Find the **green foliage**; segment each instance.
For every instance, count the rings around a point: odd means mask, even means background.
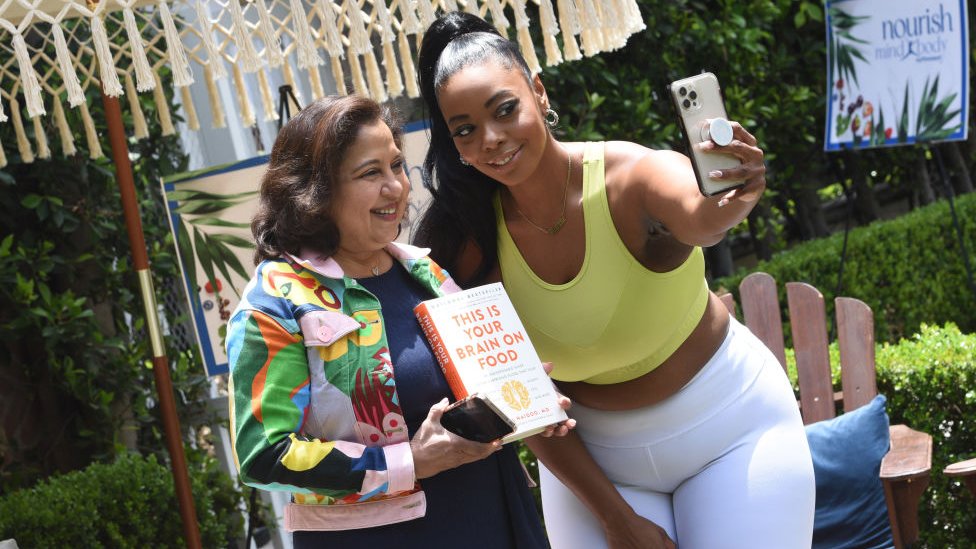
[[[79,469],[94,461],[109,460],[125,449],[162,453],[164,445],[152,371],[148,364],[150,350],[138,280],[134,269],[114,166],[109,158],[90,160],[78,109],[67,109],[68,126],[74,129],[79,153],[70,157],[54,156],[25,165],[10,144],[16,143],[12,124],[0,124],[0,143],[5,144],[9,164],[0,171],[0,278],[0,402],[0,493],[27,487],[47,475]],[[178,277],[178,264],[158,182],[165,175],[185,171],[187,161],[176,136],[161,136],[153,100],[141,103],[149,125],[149,138],[128,142],[140,214],[158,300],[162,302],[159,290]],[[191,433],[211,420],[203,411],[208,384],[194,350],[168,349],[167,353],[184,432]],[[101,97],[91,92],[87,102],[100,134],[106,134]],[[58,135],[49,116],[41,121],[47,135]],[[184,320],[170,315],[163,322],[173,327]],[[28,138],[33,139],[33,126],[27,126]]]
[[[880,341],[891,342],[915,334],[923,323],[953,322],[966,332],[976,331],[976,297],[969,287],[959,242],[947,201],[940,201],[892,220],[875,222],[868,226],[854,229],[849,234],[840,295],[855,296],[868,304],[874,312],[876,337]],[[749,270],[767,272],[778,281],[783,317],[787,319],[785,283],[791,281],[809,282],[823,293],[828,312],[828,318],[832,318],[844,235],[836,234],[824,239],[805,242]],[[963,231],[966,249],[971,256],[976,255],[976,196],[969,194],[955,200],[956,213]],[[748,272],[744,272],[714,281],[713,287],[729,289],[738,298],[738,285]],[[789,336],[788,324],[783,331]]]
[[[888,397],[888,413],[892,424],[905,424],[914,429],[932,434],[934,442],[931,483],[924,497],[919,516],[921,546],[934,548],[949,547],[962,547],[964,542],[976,543],[976,503],[961,483],[943,475],[942,470],[951,463],[976,456],[976,334],[964,334],[954,325],[950,323],[941,327],[922,324],[917,335],[894,344],[879,345],[876,358],[878,391]]]
[[[94,464],[83,470],[49,478],[31,488],[11,493],[0,499],[0,539],[14,538],[20,547],[119,547],[185,547],[181,521],[170,470],[157,462],[154,456],[142,457],[125,453],[112,464]],[[229,541],[243,537],[242,499],[232,480],[210,460],[191,467],[191,482],[202,545],[206,547],[226,547]]]

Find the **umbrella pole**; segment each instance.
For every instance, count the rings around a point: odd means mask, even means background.
[[[110,144],[120,192],[127,232],[135,270],[138,275],[153,356],[152,362],[166,440],[187,548],[196,549],[202,547],[187,469],[180,429],[164,343],[159,323],[147,252],[135,190],[134,180],[120,106],[118,98],[108,96],[102,93]]]

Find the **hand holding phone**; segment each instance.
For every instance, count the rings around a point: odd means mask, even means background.
[[[441,425],[450,432],[467,439],[485,443],[495,441],[515,431],[515,424],[486,397],[479,394],[474,394],[452,404],[441,415]]]
[[[735,167],[742,163],[736,156],[719,152],[704,152],[701,145],[709,140],[720,146],[728,145],[732,140],[733,129],[728,121],[718,81],[714,74],[708,72],[672,82],[669,86],[669,94],[683,132],[700,191],[704,196],[713,196],[743,185],[744,180],[714,179],[708,176],[710,172]]]

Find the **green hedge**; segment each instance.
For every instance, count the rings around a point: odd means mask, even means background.
[[[904,424],[916,430],[928,433],[933,436],[933,456],[930,485],[923,498],[919,511],[920,547],[936,548],[959,547],[976,547],[976,502],[961,483],[941,474],[944,467],[954,462],[976,457],[976,334],[963,334],[952,322],[940,327],[923,324],[918,334],[898,342],[878,344],[876,348],[876,368],[878,392],[887,396],[887,410],[891,424]],[[834,390],[841,391],[841,377],[837,344],[833,343],[829,348]],[[786,349],[787,370],[795,391],[797,391],[795,359],[792,349]]]
[[[154,456],[125,455],[112,464],[94,464],[83,470],[48,479],[31,488],[11,493],[0,499],[0,540],[14,538],[22,549],[49,547],[131,548],[152,547],[186,547],[170,469],[158,463]],[[229,541],[243,538],[242,499],[232,480],[211,461],[199,466],[191,466],[191,485],[203,547],[211,548],[227,547]]]
[[[868,304],[874,312],[877,341],[892,342],[916,334],[923,323],[940,324],[952,321],[966,333],[976,332],[976,295],[970,290],[948,201],[942,200],[894,219],[854,229],[849,234],[841,295],[857,297]],[[844,234],[835,234],[828,238],[802,243],[749,270],[767,272],[776,279],[786,319],[785,283],[791,281],[809,282],[824,294],[829,318],[833,318],[833,300],[837,285]],[[972,266],[976,270],[976,194],[971,193],[957,198],[955,206]],[[739,303],[738,285],[747,272],[740,272],[733,276],[716,279],[711,287],[731,291]],[[787,324],[784,328],[788,338],[789,328]]]
[[[947,324],[941,328],[922,324],[920,334],[896,344],[878,345],[876,360],[878,390],[888,398],[888,413],[892,424],[902,423],[934,436],[932,480],[920,510],[921,546],[933,548],[956,547],[976,547],[976,501],[960,483],[943,475],[942,471],[947,464],[976,456],[976,334],[963,334],[955,325]]]

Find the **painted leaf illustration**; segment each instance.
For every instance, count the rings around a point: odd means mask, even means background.
[[[955,101],[957,94],[953,93],[946,97],[938,100],[938,90],[939,78],[937,74],[930,87],[928,77],[924,86],[921,100],[918,110],[916,121],[916,140],[921,141],[929,141],[945,139],[961,128],[961,121],[953,126],[949,126],[961,111],[957,109],[949,112],[950,105]]]
[[[246,269],[244,268],[236,254],[232,252],[226,244],[216,237],[221,235],[213,235],[208,240],[211,245],[212,252],[215,251],[214,256],[218,256],[222,262],[232,269],[242,278],[246,280],[250,276]]]
[[[198,287],[196,276],[196,263],[190,238],[188,231],[182,217],[178,217],[177,241],[180,258],[189,279],[190,285],[194,290]]]
[[[182,259],[192,286],[197,288],[196,271],[197,261],[213,287],[217,287],[216,273],[223,276],[234,293],[239,295],[236,287],[231,282],[231,273],[235,273],[245,280],[249,274],[231,248],[253,249],[254,245],[251,241],[236,235],[202,231],[203,226],[232,229],[249,229],[249,223],[229,221],[220,216],[221,212],[252,199],[258,191],[249,191],[224,195],[191,189],[167,192],[168,199],[180,201],[178,207],[172,210],[179,215],[178,243]],[[186,226],[192,227],[192,239]]]
[[[872,145],[885,145],[886,137],[885,133],[887,128],[885,126],[883,110],[879,108],[879,116],[872,135],[871,141]]]
[[[228,270],[224,252],[228,252],[231,255],[224,245],[210,236],[203,234],[204,241],[208,248],[208,252],[214,265],[224,277],[224,280],[228,281],[228,285],[234,292],[239,299],[240,295],[234,285],[229,283],[231,276]]]
[[[829,11],[831,20],[831,26],[833,33],[833,39],[829,43],[831,66],[831,81],[835,81],[838,77],[858,84],[856,69],[854,65],[855,59],[868,63],[857,44],[867,44],[868,42],[855,36],[850,32],[853,28],[865,21],[869,20],[870,16],[853,16],[843,10],[832,6]]]
[[[902,112],[897,121],[897,141],[903,143],[907,141],[908,131],[908,117],[909,97],[909,83],[906,84],[902,106]]]
[[[212,237],[213,238],[232,246],[244,248],[253,249],[255,244],[238,236],[229,234],[213,234]]]
[[[193,224],[198,226],[202,225],[209,226],[233,228],[250,229],[250,223],[237,223],[214,217],[198,217],[193,220]]]
[[[194,190],[174,190],[167,193],[167,197],[172,200],[182,201],[180,202],[226,200],[239,202],[239,199],[244,199],[256,195],[258,191],[248,191],[226,195],[220,195],[204,191]]]
[[[214,200],[216,201],[199,201],[185,202],[173,211],[177,213],[184,214],[210,214],[225,210],[236,204],[230,201]]]
[[[202,268],[208,279],[215,288],[217,284],[212,258],[204,236],[196,227],[193,227],[194,246]]]

